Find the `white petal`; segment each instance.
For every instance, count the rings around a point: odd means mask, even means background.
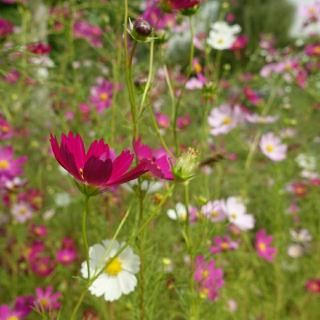
[[[123,294],[127,294],[133,291],[134,291],[135,288],[137,284],[137,280],[135,276],[129,272],[123,271],[118,276],[119,283],[121,290]]]

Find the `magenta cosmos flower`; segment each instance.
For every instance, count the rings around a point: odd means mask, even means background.
[[[41,310],[47,310],[45,311],[59,309],[61,305],[59,301],[58,301],[61,296],[60,292],[53,293],[53,288],[49,286],[48,288],[44,289],[40,288],[36,288],[36,295],[34,303],[35,307]]]
[[[172,169],[169,156],[167,154],[163,149],[158,149],[154,150],[148,146],[141,143],[141,139],[137,139],[133,144],[134,150],[136,154],[138,159],[141,163],[145,163],[147,169],[150,171],[153,176],[163,179],[169,180],[173,180],[174,176],[173,177]]]
[[[113,89],[113,84],[105,79],[101,78],[97,79],[97,85],[92,87],[90,91],[91,91],[91,94],[90,99],[93,105],[95,106],[98,113],[102,113],[105,109],[110,108],[112,103]]]
[[[22,172],[22,166],[25,162],[27,159],[25,156],[14,159],[13,156],[13,149],[10,145],[6,147],[0,147],[0,178],[5,178],[9,179],[21,174]]]
[[[56,138],[52,134],[50,139],[52,150],[56,159],[64,169],[68,171],[78,182],[98,188],[102,191],[109,187],[121,184],[137,178],[147,171],[145,161],[140,162],[134,169],[129,170],[134,158],[133,154],[128,150],[124,150],[118,157],[113,157],[108,144],[104,143],[103,139],[93,141],[90,146],[87,152],[85,151],[84,142],[79,134],[75,135],[71,132],[67,135],[62,134],[61,139],[61,144],[59,145]]]
[[[258,255],[265,260],[269,261],[273,260],[275,256],[277,251],[276,248],[271,247],[272,237],[271,235],[267,235],[265,231],[266,230],[259,230],[256,234],[256,240],[255,245]]]
[[[168,3],[172,9],[176,10],[180,10],[189,9],[194,7],[200,4],[200,0],[168,0]]]
[[[210,300],[215,300],[218,296],[218,290],[222,287],[224,283],[223,276],[223,270],[219,268],[216,268],[215,261],[213,258],[208,263],[203,256],[196,256],[196,266],[194,275],[194,279],[198,284],[199,291],[202,298],[206,298]]]

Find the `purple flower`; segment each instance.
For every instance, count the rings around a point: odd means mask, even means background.
[[[50,286],[45,289],[40,288],[36,288],[36,294],[34,304],[35,307],[41,311],[46,311],[55,310],[59,309],[61,305],[59,301],[58,301],[61,296],[60,292],[53,293],[53,288]]]
[[[13,158],[13,149],[10,145],[5,147],[0,147],[0,179],[5,178],[10,179],[21,174],[22,172],[22,166],[25,162],[28,159],[24,156],[20,157],[16,159]]]
[[[213,222],[218,222],[222,221],[226,219],[226,215],[223,209],[222,204],[223,206],[223,201],[221,200],[217,200],[213,201],[210,201],[206,204],[201,207],[201,211],[202,215]]]
[[[196,259],[196,266],[194,275],[194,279],[198,284],[198,289],[202,298],[206,298],[210,300],[216,300],[218,296],[218,290],[222,287],[224,283],[223,276],[223,272],[221,268],[216,268],[214,259],[211,259],[208,263],[203,256],[197,256]]]
[[[59,250],[58,250],[56,254],[56,260],[62,264],[63,265],[68,265],[73,263],[77,257],[77,254],[74,248],[63,248]]]
[[[239,247],[239,243],[237,241],[233,241],[228,235],[222,236],[224,237],[217,236],[213,238],[213,244],[210,249],[210,252],[214,254],[220,253],[222,252],[235,250]]]
[[[1,305],[0,308],[0,320],[18,320],[22,319],[21,312],[17,310],[13,309],[12,309],[7,305]]]
[[[134,150],[139,161],[146,163],[146,167],[150,172],[153,176],[164,179],[169,180],[173,180],[173,175],[169,156],[167,154],[163,149],[154,150],[148,146],[141,143],[141,139],[137,139],[133,144]]]
[[[257,252],[258,255],[262,258],[268,261],[272,261],[277,253],[277,249],[272,247],[271,248],[272,237],[271,235],[267,235],[265,231],[265,230],[262,229],[256,233],[256,238],[255,245]]]
[[[8,35],[12,33],[13,31],[13,24],[9,21],[5,19],[1,18],[0,19],[0,37],[3,37]]]
[[[26,296],[19,296],[17,297],[15,302],[14,309],[15,310],[19,312],[21,317],[23,318],[29,315],[32,311],[33,306],[34,302],[34,297],[30,295]]]
[[[91,91],[90,101],[94,104],[98,113],[102,113],[103,111],[111,106],[112,102],[113,91],[114,87],[112,83],[107,81],[107,80],[100,78],[97,81],[97,85],[92,87],[90,91]]]

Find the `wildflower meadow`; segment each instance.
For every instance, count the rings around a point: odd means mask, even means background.
[[[0,0],[0,320],[104,320],[316,320],[320,317],[320,0]]]

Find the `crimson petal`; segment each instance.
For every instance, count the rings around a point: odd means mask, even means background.
[[[112,162],[109,158],[105,161],[103,161],[95,157],[92,157],[86,161],[83,171],[83,176],[84,180],[90,184],[92,184],[98,186],[106,183],[108,180],[111,174],[112,170]]]

